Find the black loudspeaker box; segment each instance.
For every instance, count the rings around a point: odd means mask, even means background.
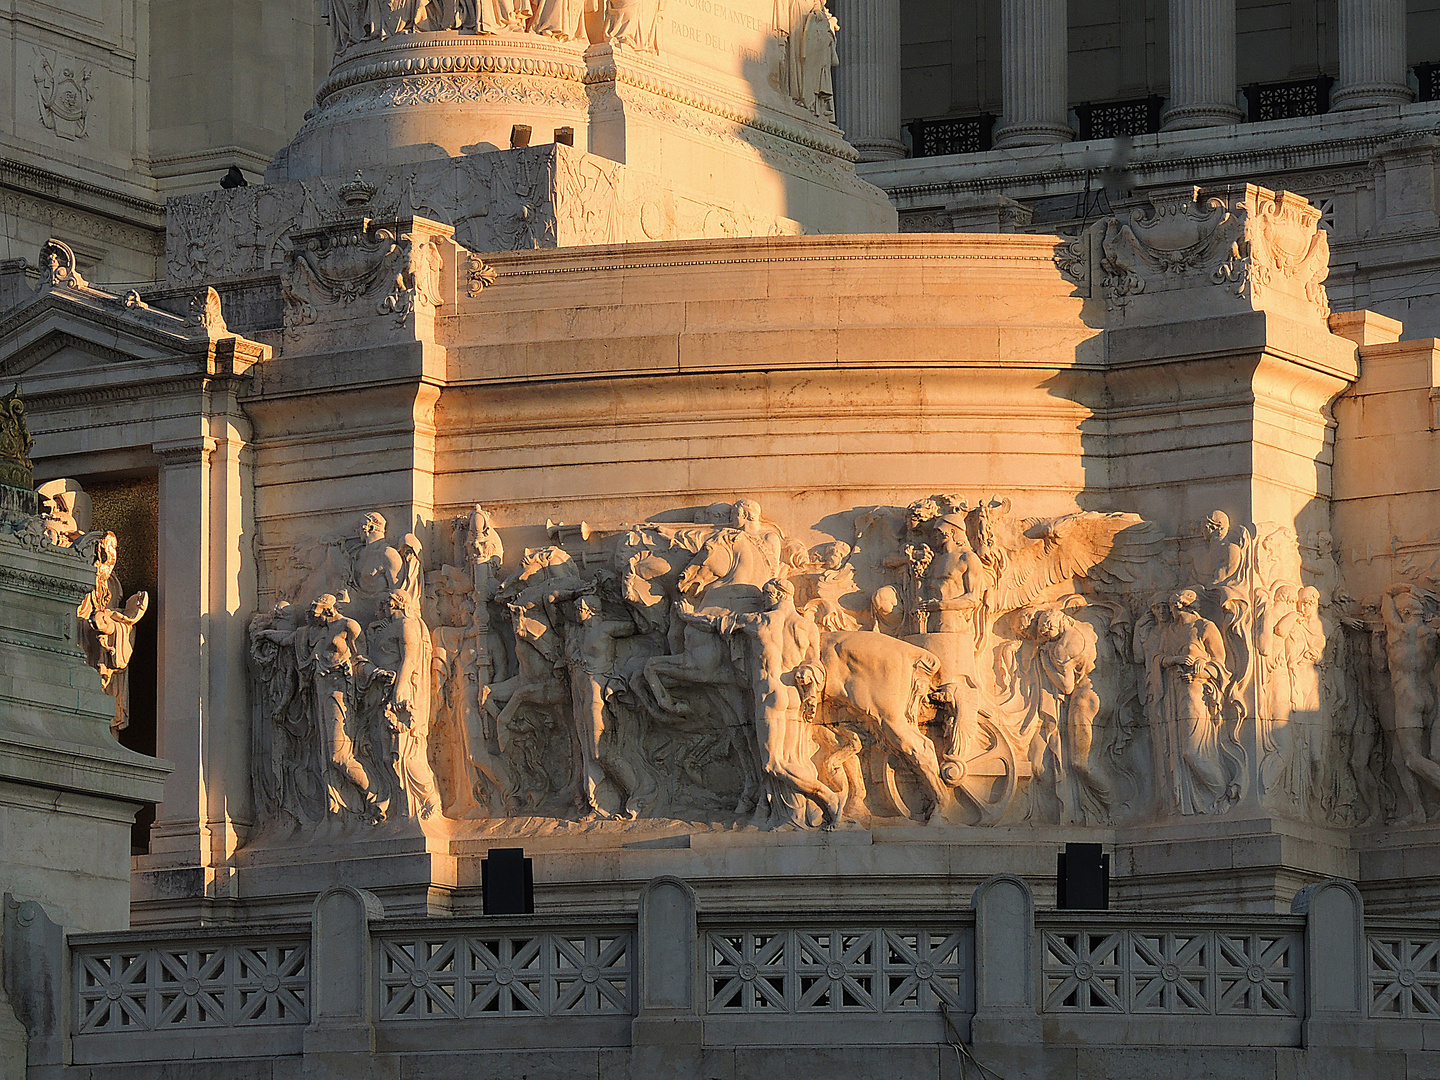
[[[532,859],[525,857],[523,848],[491,848],[481,863],[483,905],[485,915],[534,914],[533,875]]]
[[[1057,854],[1057,910],[1108,910],[1109,890],[1110,856],[1102,852],[1102,845],[1090,843],[1066,843],[1064,852]]]

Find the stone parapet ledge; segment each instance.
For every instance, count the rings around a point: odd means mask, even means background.
[[[373,895],[345,886],[321,894],[306,925],[255,925],[144,933],[69,935],[38,905],[7,903],[7,987],[31,1033],[31,1063],[131,1068],[225,1056],[317,1075],[425,1076],[460,1058],[489,1075],[527,1055],[581,1050],[578,1077],[608,1076],[600,1060],[632,1075],[690,1080],[737,1074],[752,1054],[832,1054],[847,1064],[836,1076],[933,1076],[936,1055],[958,1054],[997,1075],[1070,1076],[1063,1063],[1120,1052],[1153,1066],[1180,1052],[1226,1076],[1221,1063],[1297,1054],[1310,1075],[1363,1077],[1345,1066],[1358,1053],[1372,1069],[1385,1057],[1416,1053],[1433,1024],[1434,975],[1423,959],[1439,945],[1432,920],[1368,920],[1354,885],[1334,878],[1303,889],[1289,915],[1213,915],[1152,911],[1036,910],[1028,884],[1018,877],[997,874],[975,890],[973,913],[952,908],[880,912],[724,910],[698,919],[689,885],[673,876],[655,879],[641,892],[638,915],[388,920]]]

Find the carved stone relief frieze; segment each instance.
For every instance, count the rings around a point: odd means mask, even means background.
[[[253,621],[255,784],[263,818],[290,829],[413,818],[426,829],[557,828],[562,821],[683,821],[765,828],[851,828],[926,821],[956,825],[1131,824],[1228,814],[1245,805],[1298,819],[1346,826],[1389,819],[1420,821],[1440,804],[1440,769],[1425,741],[1440,698],[1434,679],[1440,606],[1433,584],[1405,583],[1364,604],[1345,594],[1329,538],[1268,524],[1235,524],[1218,511],[1175,537],[1133,515],[1083,512],[1050,519],[1021,518],[1004,498],[937,495],[908,504],[851,512],[842,538],[811,547],[785,534],[748,498],[609,529],[549,524],[550,544],[507,553],[493,518],[481,506],[432,527],[435,552],[369,514],[353,535],[320,538],[271,555],[266,573],[279,602]]]
[[[456,33],[463,35],[531,34],[557,41],[590,45],[585,18],[587,11],[596,12],[605,42],[641,51],[659,52],[662,0],[411,0],[326,0],[322,12],[330,28],[334,55],[337,61],[362,42],[387,39],[393,35]]]
[[[520,250],[556,246],[559,228],[553,146],[473,156],[341,179],[325,178],[172,199],[167,224],[167,279],[174,285],[201,284],[254,273],[283,271],[293,262],[293,251],[322,243],[318,236],[340,221],[394,222],[417,215],[455,227],[457,242],[473,251]],[[592,185],[582,213],[607,221],[614,213],[602,201],[607,189]]]

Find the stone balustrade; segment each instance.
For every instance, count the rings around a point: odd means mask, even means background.
[[[12,965],[9,990],[23,1019],[68,1025],[68,1041],[32,1029],[31,1065],[42,1050],[52,1065],[148,1063],[193,1057],[196,1037],[230,1057],[274,1060],[347,1052],[405,1057],[583,1046],[592,1060],[656,1049],[679,1057],[770,1046],[851,1048],[857,1064],[886,1045],[979,1053],[1001,1023],[1007,1052],[1028,1040],[1038,1047],[1277,1048],[1368,1045],[1396,1049],[1432,1039],[1440,1014],[1440,933],[1433,920],[1365,920],[1359,895],[1348,882],[1325,881],[1300,893],[1289,915],[1035,911],[1028,885],[1004,875],[980,886],[969,911],[695,913],[692,892],[678,879],[656,879],[641,898],[639,917],[598,915],[582,924],[540,916],[468,919],[386,918],[375,897],[347,887],[320,896],[312,925],[70,935],[65,939],[38,909],[7,923],[6,953],[31,961]]]

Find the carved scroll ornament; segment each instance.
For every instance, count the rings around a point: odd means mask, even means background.
[[[26,408],[20,397],[18,384],[10,393],[0,398],[0,483],[28,491],[33,489],[33,467],[28,455],[35,445],[28,429]]]

